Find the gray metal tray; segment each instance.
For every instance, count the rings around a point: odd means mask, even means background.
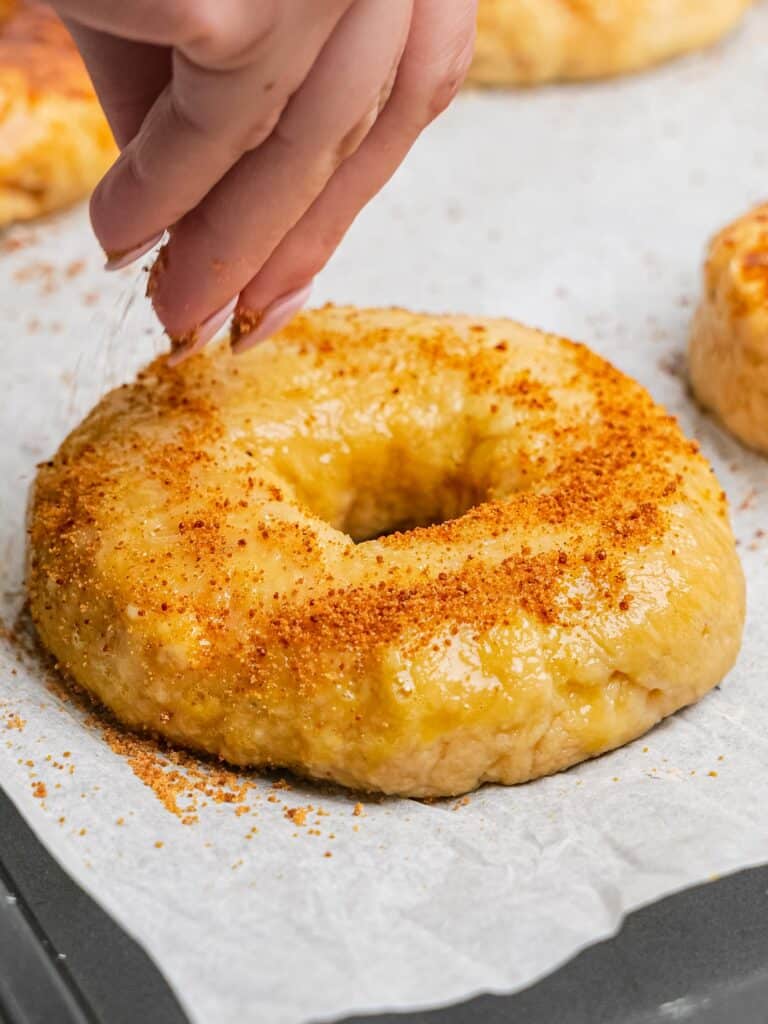
[[[675,1021],[710,1024],[768,1024],[768,865],[683,892],[631,915],[619,935],[586,951],[562,969],[523,993],[509,997],[482,997],[457,1006],[429,1012],[357,1018],[345,1024],[575,1024],[664,1024]],[[153,962],[53,861],[0,789],[0,1021],[15,1024],[186,1024],[187,1018]]]

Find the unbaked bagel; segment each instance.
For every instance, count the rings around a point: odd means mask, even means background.
[[[768,208],[767,204],[756,208],[724,229],[711,242],[704,270],[704,292],[694,320],[689,349],[690,376],[694,392],[703,406],[713,411],[734,435],[749,446],[768,454]]]
[[[685,52],[711,45],[730,29],[754,0],[479,0],[477,47],[468,80],[485,85],[533,84],[552,80],[589,79],[636,71]]]
[[[116,156],[116,147],[82,61],[66,28],[47,6],[27,0],[1,0],[0,5],[0,227],[13,222],[33,218],[69,204],[85,196],[99,180]]]
[[[586,348],[503,320],[419,316],[400,311],[327,308],[300,316],[282,334],[237,358],[222,344],[173,369],[159,358],[132,383],[108,394],[38,474],[31,510],[28,592],[39,635],[65,671],[125,722],[238,765],[278,765],[361,789],[420,796],[458,795],[485,781],[514,783],[551,773],[629,741],[718,683],[734,662],[745,612],[743,582],[723,493],[705,459],[643,389]]]

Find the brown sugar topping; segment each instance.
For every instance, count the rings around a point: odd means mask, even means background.
[[[313,809],[311,805],[304,807],[287,808],[284,813],[285,817],[298,826],[306,825],[307,817]]]
[[[264,316],[263,312],[246,309],[238,309],[235,313],[232,319],[230,338],[231,343],[233,346],[244,337],[250,334],[260,326]]]
[[[135,384],[112,394],[40,473],[31,532],[42,563],[34,570],[50,590],[98,586],[109,613],[155,636],[178,639],[192,668],[218,680],[211,716],[226,715],[228,702],[249,693],[265,713],[283,698],[365,676],[366,661],[391,644],[406,657],[428,649],[437,655],[461,632],[480,638],[523,613],[544,628],[587,624],[596,615],[632,616],[639,601],[625,572],[627,554],[659,545],[671,530],[671,511],[688,493],[681,467],[699,479],[704,462],[671,417],[653,403],[645,391],[582,346],[546,336],[526,337],[531,357],[523,369],[519,329],[508,324],[507,340],[475,330],[466,337],[446,321],[404,321],[399,327],[369,326],[365,316],[347,310],[326,323],[317,314],[299,317],[280,335],[280,353],[289,350],[298,367],[295,380],[264,380],[246,361],[234,365],[223,345],[171,373],[160,359],[147,368]],[[389,424],[406,409],[427,407],[438,386],[455,386],[456,405],[433,434],[466,420],[467,450],[458,450],[446,492],[465,486],[476,450],[490,451],[491,470],[476,471],[469,508],[450,520],[403,530],[360,545],[313,513],[301,496],[328,404],[342,405],[364,385],[378,424]],[[161,766],[134,749],[131,762],[175,812],[189,789],[188,779],[172,763]],[[258,393],[283,403],[266,440],[250,417]],[[112,536],[107,564],[123,565],[121,574],[94,576],[104,550],[98,536],[123,521],[129,538]],[[293,465],[291,430],[305,441],[306,462]],[[338,455],[328,475],[330,489],[347,484]],[[498,408],[491,429],[482,417],[492,401]],[[571,394],[579,394],[583,407],[566,412]],[[419,453],[405,451],[396,468],[404,468]],[[344,434],[337,448],[354,448],[355,437]],[[505,429],[519,450],[507,452]],[[400,481],[386,478],[390,493]],[[496,427],[503,415],[513,426]]]
[[[146,296],[151,299],[157,290],[159,276],[164,272],[168,264],[168,246],[166,242],[158,251],[147,278]],[[122,253],[108,253],[109,258],[116,258],[122,255]]]

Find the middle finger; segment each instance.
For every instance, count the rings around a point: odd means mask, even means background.
[[[292,98],[271,137],[258,150],[243,157],[193,212],[179,222],[153,273],[151,290],[156,310],[171,336],[188,335],[215,310],[224,307],[252,279],[285,235],[317,198],[338,166],[355,151],[376,121],[407,39],[413,0],[358,0],[341,21],[301,88]]]

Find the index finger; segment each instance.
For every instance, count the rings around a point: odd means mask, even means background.
[[[201,201],[244,153],[256,148],[269,137],[291,95],[297,91],[351,0],[293,0],[282,7],[268,37],[243,59],[242,66],[211,71],[175,51],[171,79],[149,109],[138,132],[94,194],[91,208],[94,230],[107,253],[127,251],[179,221]],[[116,64],[111,71],[113,82],[112,94],[120,94],[122,67]]]

